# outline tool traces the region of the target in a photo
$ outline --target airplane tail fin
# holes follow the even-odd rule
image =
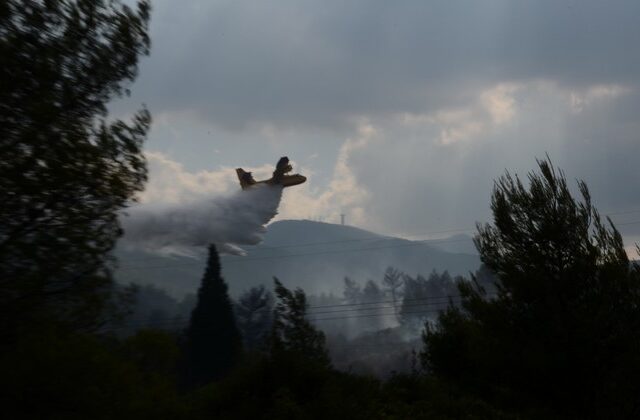
[[[255,181],[252,176],[251,172],[247,172],[245,171],[241,168],[237,168],[236,171],[240,184],[242,189],[245,189],[255,183]]]

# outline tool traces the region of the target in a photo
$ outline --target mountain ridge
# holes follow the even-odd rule
[[[345,275],[361,283],[370,279],[381,281],[385,268],[392,266],[412,276],[420,274],[426,276],[433,270],[442,271],[447,270],[454,275],[466,275],[480,266],[479,256],[472,254],[446,251],[438,245],[447,244],[446,240],[416,241],[379,234],[355,227],[307,220],[283,220],[269,224],[263,242],[257,245],[245,247],[247,256],[221,256],[222,271],[232,294],[237,294],[250,287],[261,284],[271,285],[273,277],[277,277],[289,287],[300,287],[308,293],[328,293],[341,294]],[[160,257],[138,252],[119,250],[115,253],[120,259],[122,269],[116,272],[116,279],[124,283],[152,284],[165,289],[175,297],[196,292],[204,267],[204,259],[178,256]],[[463,242],[464,238],[457,234],[455,242]],[[136,260],[146,262],[135,265]]]

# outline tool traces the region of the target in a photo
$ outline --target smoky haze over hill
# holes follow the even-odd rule
[[[430,241],[415,241],[385,236],[349,226],[301,220],[287,220],[273,223],[268,226],[264,242],[254,246],[246,247],[247,257],[225,256],[221,259],[223,273],[232,294],[236,295],[249,287],[261,284],[271,285],[273,275],[290,287],[300,287],[310,294],[329,293],[342,294],[344,276],[363,282],[370,279],[380,281],[387,266],[393,266],[409,275],[428,274],[434,269],[440,272],[447,270],[453,275],[466,275],[480,266],[479,256],[459,251],[472,251],[471,237],[464,235]],[[196,290],[204,268],[204,260],[200,258],[166,257],[120,249],[115,253],[119,256],[120,268],[116,274],[120,282],[156,285],[179,297]]]
[[[214,243],[224,253],[244,256],[244,251],[240,246],[261,243],[265,225],[275,216],[282,197],[282,186],[256,185],[248,191],[239,190],[233,193],[212,198],[202,198],[189,201],[183,200],[179,205],[167,206],[145,206],[135,207],[121,217],[125,233],[120,242],[121,247],[133,249],[137,248],[154,253],[169,255],[198,256],[209,244]]]

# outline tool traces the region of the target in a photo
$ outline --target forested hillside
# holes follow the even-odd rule
[[[471,238],[463,235],[435,240],[414,241],[384,236],[353,227],[310,221],[284,220],[268,225],[264,241],[259,245],[247,247],[247,256],[222,256],[223,273],[228,282],[232,294],[236,295],[248,288],[262,284],[270,284],[272,276],[276,276],[292,286],[301,287],[309,293],[340,293],[344,276],[361,281],[372,279],[381,279],[387,267],[393,266],[410,275],[427,275],[434,270],[441,272],[447,270],[453,275],[465,275],[478,269],[480,261],[477,255],[445,251],[440,247],[448,247],[454,251],[456,246],[468,248],[472,245]],[[115,250],[120,262],[120,268],[115,274],[122,284],[131,282],[144,285],[155,285],[180,298],[186,294],[194,292],[205,264],[203,255],[192,257],[174,255],[166,256],[123,248]]]

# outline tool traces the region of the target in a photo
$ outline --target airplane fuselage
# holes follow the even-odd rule
[[[247,189],[259,184],[274,185],[282,185],[284,188],[302,184],[308,179],[304,176],[299,174],[287,175],[285,174],[291,170],[291,166],[287,164],[281,168],[276,170],[273,177],[269,179],[260,181],[255,181],[252,177],[250,172],[246,172],[241,168],[236,168],[237,175],[243,190]]]
[[[249,185],[243,186],[243,190],[244,189],[250,188],[256,185],[262,184],[273,185],[282,185],[284,188],[299,185],[305,182],[307,178],[304,176],[297,174],[292,175],[285,175],[280,181],[276,181],[272,178],[267,180],[257,181],[254,183]]]

